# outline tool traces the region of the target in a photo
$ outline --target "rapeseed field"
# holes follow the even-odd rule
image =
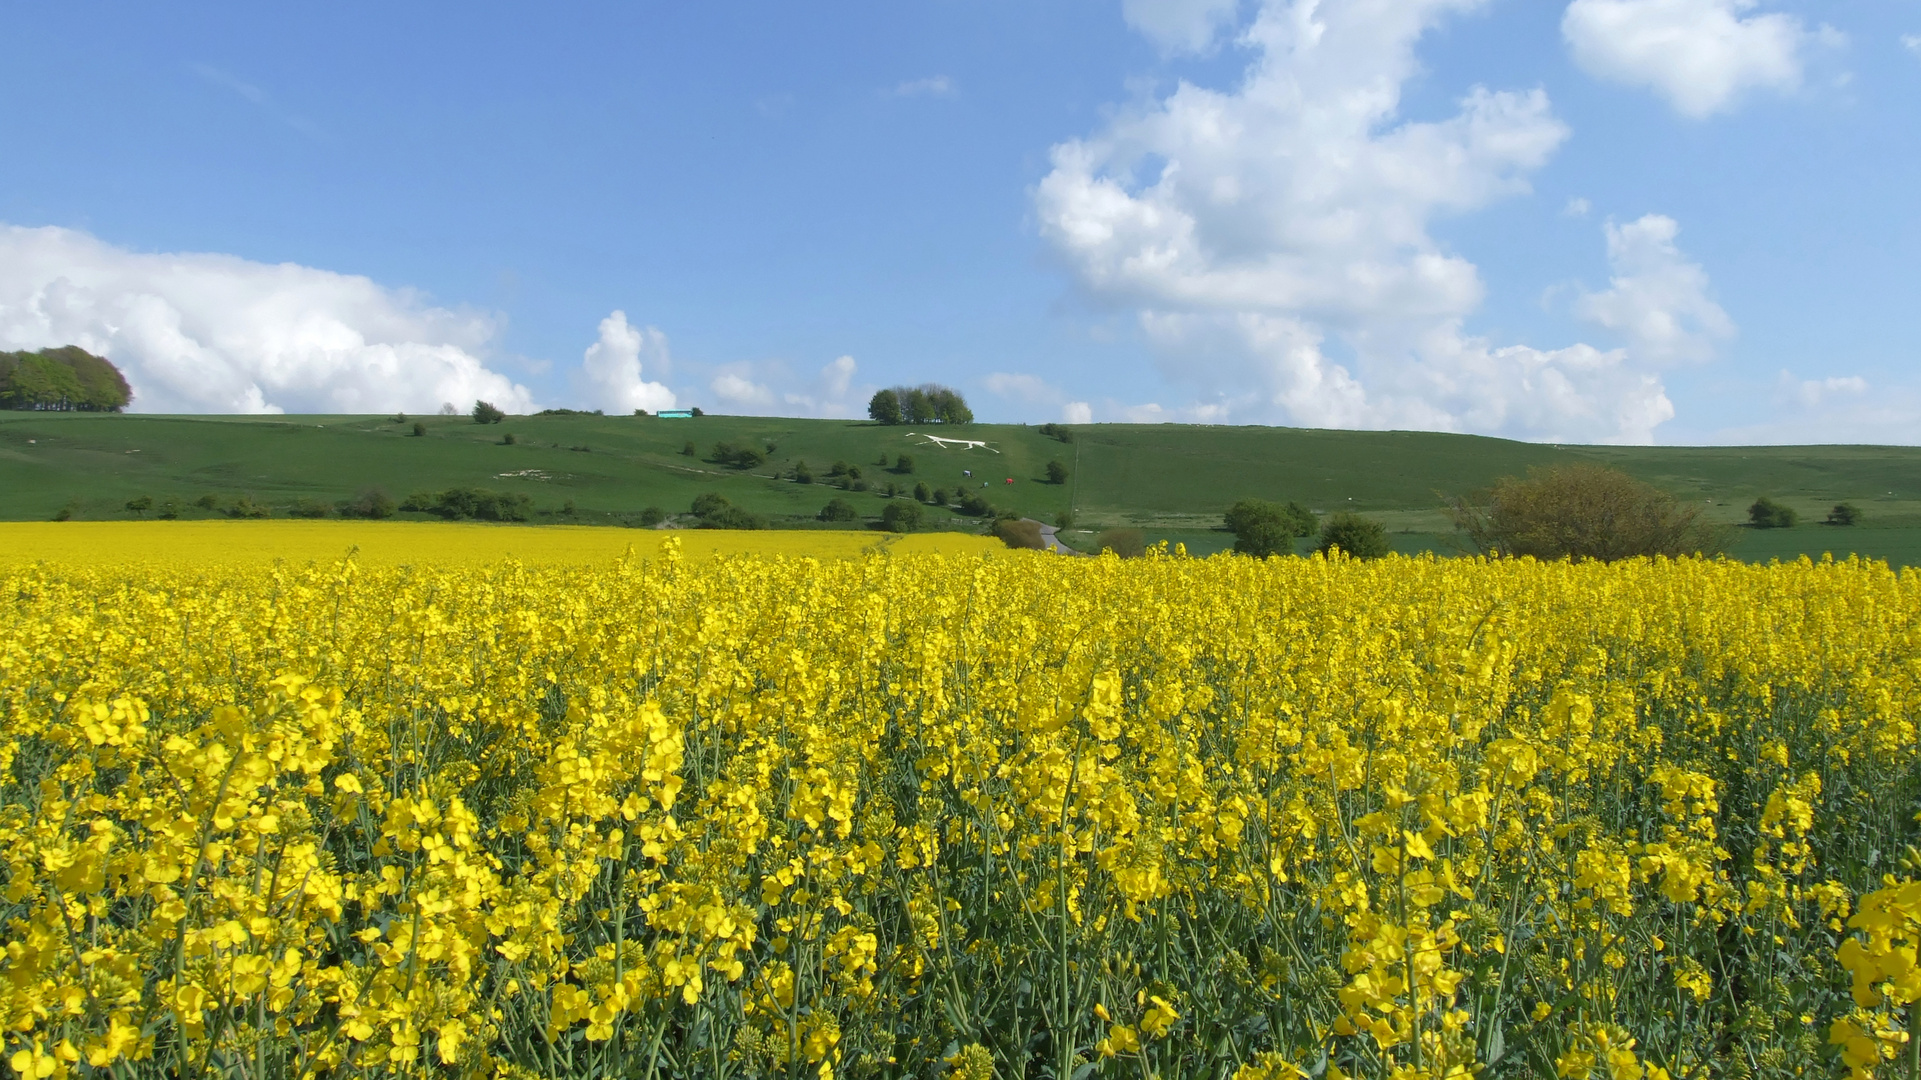
[[[0,858],[4,1059],[19,1076],[877,1077],[1590,1078],[1912,1076],[1921,1065],[1916,720],[1921,698],[1921,578],[1867,563],[1628,562],[1609,566],[1421,559],[1069,559],[1026,553],[693,558],[672,538],[658,548],[588,563],[146,560],[139,566],[56,561],[0,566]]]

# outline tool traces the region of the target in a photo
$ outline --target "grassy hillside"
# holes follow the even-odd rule
[[[343,416],[239,417],[0,413],[0,520],[46,520],[66,509],[78,519],[127,519],[126,501],[140,495],[181,504],[184,518],[213,516],[190,505],[207,493],[226,505],[243,494],[283,511],[298,498],[335,502],[375,485],[397,496],[460,486],[526,493],[543,521],[631,524],[647,506],[683,515],[697,495],[711,490],[784,526],[809,526],[830,497],[846,497],[870,520],[885,506],[884,485],[972,490],[1017,513],[1048,520],[1072,506],[1082,528],[1066,535],[1070,543],[1110,525],[1133,525],[1206,553],[1231,544],[1217,528],[1222,507],[1245,496],[1298,500],[1321,512],[1353,508],[1385,520],[1401,550],[1449,550],[1458,543],[1441,509],[1447,495],[1473,491],[1533,466],[1586,459],[1612,465],[1704,505],[1714,519],[1737,524],[1754,498],[1765,494],[1798,510],[1806,524],[1790,530],[1740,531],[1735,553],[1749,559],[1854,551],[1903,564],[1921,564],[1921,448],[1847,446],[1706,448],[1553,446],[1445,434],[1168,425],[1083,425],[1068,445],[1023,426],[978,424],[943,433],[988,441],[995,451],[942,449],[908,437],[906,430],[860,422],[712,416],[689,420],[580,415],[512,418],[499,425],[476,425],[468,419]],[[872,490],[859,493],[784,479],[803,461],[822,482],[836,460],[859,467]],[[711,459],[718,441],[772,448],[764,465],[743,471]],[[1844,530],[1815,524],[1838,501],[1850,501],[1866,512],[1865,525]],[[930,528],[979,528],[976,520],[930,507]],[[1070,467],[1067,484],[1045,483],[1045,465],[1056,458]],[[915,459],[911,475],[890,471],[901,452]],[[411,435],[417,418],[428,431]]]

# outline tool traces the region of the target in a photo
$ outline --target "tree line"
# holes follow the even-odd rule
[[[19,410],[121,412],[133,398],[129,384],[113,363],[74,345],[37,351],[0,352],[0,408]]]

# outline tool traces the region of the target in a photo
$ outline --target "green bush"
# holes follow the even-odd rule
[[[1102,553],[1111,552],[1122,558],[1139,558],[1145,555],[1145,539],[1141,530],[1133,528],[1114,528],[1100,532],[1095,539],[1095,550]]]
[[[804,460],[795,464],[792,473],[792,477],[795,482],[801,484],[813,484],[814,476],[810,468]]]
[[[1853,526],[1859,523],[1861,519],[1861,513],[1854,505],[1842,503],[1834,506],[1825,520],[1825,524],[1840,526]]]
[[[908,454],[899,454],[893,466],[893,471],[898,474],[907,475],[914,473],[916,467],[914,459]]]
[[[1526,478],[1505,477],[1484,495],[1452,499],[1452,517],[1484,554],[1553,560],[1565,558],[1610,561],[1639,556],[1713,554],[1726,547],[1728,532],[1701,519],[1699,508],[1681,504],[1667,493],[1610,468],[1589,463],[1531,470]]]
[[[1001,518],[994,523],[994,532],[1009,548],[1037,550],[1045,550],[1046,544],[1038,522],[1009,518]]]
[[[1040,434],[1057,439],[1064,444],[1072,443],[1074,439],[1073,432],[1068,428],[1058,423],[1044,423],[1037,429]]]
[[[1794,526],[1798,519],[1795,511],[1766,497],[1760,497],[1749,508],[1750,526],[1761,529],[1786,528]]]
[[[472,420],[478,424],[490,424],[502,422],[505,418],[505,413],[490,403],[477,400],[471,411]]]
[[[913,491],[913,496],[917,502],[927,503],[933,500],[933,492],[925,481],[917,482]]]
[[[129,500],[125,504],[125,508],[143,518],[145,512],[153,507],[153,499],[147,495],[141,495]]]
[[[661,508],[656,506],[648,506],[641,511],[638,520],[642,526],[651,528],[661,523],[666,517],[665,511]]]
[[[1380,523],[1350,512],[1340,512],[1330,516],[1321,526],[1315,551],[1327,556],[1337,550],[1350,557],[1361,559],[1372,559],[1384,556],[1390,551],[1385,529]]]
[[[218,497],[212,493],[204,494],[194,501],[194,505],[201,509],[211,511],[217,509],[219,504]]]
[[[1234,546],[1235,552],[1260,557],[1294,553],[1296,538],[1313,534],[1318,525],[1312,512],[1294,501],[1283,504],[1257,499],[1243,499],[1230,506],[1224,514],[1224,525],[1238,537]]]
[[[302,497],[297,499],[288,511],[291,516],[306,519],[314,519],[325,518],[329,512],[329,507],[324,503],[308,497]]]
[[[532,500],[527,494],[494,492],[488,489],[458,487],[442,491],[435,497],[431,512],[443,517],[456,520],[470,518],[489,521],[516,522],[528,520],[532,514]]]
[[[180,507],[177,501],[172,499],[167,499],[160,503],[156,516],[163,520],[175,520],[179,518]]]
[[[268,518],[272,515],[269,507],[264,504],[255,502],[249,495],[243,495],[237,499],[227,512],[230,517],[238,519],[263,519]]]
[[[1069,471],[1066,465],[1058,460],[1050,460],[1045,467],[1046,476],[1049,483],[1057,485],[1064,484],[1068,478]]]
[[[412,437],[424,437],[427,433],[427,428],[424,422],[415,422],[412,426]]]
[[[817,515],[818,519],[825,522],[845,522],[857,520],[860,514],[852,502],[842,497],[835,497],[828,502]]]
[[[918,503],[903,501],[895,501],[889,503],[883,510],[881,517],[882,524],[887,530],[897,533],[905,533],[918,530],[922,524],[922,508]]]
[[[337,509],[340,516],[378,520],[392,517],[396,511],[397,505],[393,497],[382,488],[374,486],[363,488],[350,499],[340,503]]]
[[[691,510],[699,520],[699,527],[710,529],[753,530],[769,528],[765,518],[732,505],[724,496],[714,492],[706,492],[694,499]]]

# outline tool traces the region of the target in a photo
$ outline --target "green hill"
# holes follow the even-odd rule
[[[1921,565],[1921,448],[1848,446],[1699,448],[1554,446],[1447,434],[1175,425],[1086,425],[1066,444],[1027,426],[980,424],[934,428],[934,434],[987,441],[993,450],[935,447],[899,428],[854,421],[708,416],[687,420],[581,414],[517,417],[489,426],[461,417],[175,416],[0,411],[0,520],[129,518],[126,502],[139,496],[176,504],[182,517],[210,517],[194,500],[212,494],[223,508],[244,495],[283,514],[301,500],[331,504],[377,485],[402,500],[412,493],[468,486],[528,495],[538,521],[633,522],[647,506],[685,515],[695,497],[710,491],[786,527],[809,527],[830,497],[849,498],[867,521],[879,517],[888,483],[910,493],[916,484],[986,497],[994,506],[1049,521],[1071,506],[1082,530],[1065,534],[1070,543],[1101,527],[1130,524],[1204,554],[1232,544],[1217,527],[1225,505],[1246,496],[1297,500],[1317,510],[1355,509],[1387,522],[1399,549],[1451,551],[1459,545],[1441,508],[1447,495],[1469,492],[1533,466],[1580,460],[1610,464],[1706,506],[1716,521],[1742,522],[1748,504],[1763,494],[1794,508],[1808,524],[1786,530],[1741,530],[1734,553],[1750,559],[1848,551]],[[714,459],[718,442],[765,452],[765,463],[741,469]],[[1862,508],[1865,523],[1850,529],[1814,524],[1841,500]],[[825,482],[836,461],[859,468],[869,491],[841,491]],[[951,510],[929,508],[930,527],[977,529],[979,521]],[[1050,459],[1069,466],[1065,485],[1044,481]],[[804,461],[818,482],[800,485],[787,477]],[[913,473],[891,471],[903,452],[913,459]]]

